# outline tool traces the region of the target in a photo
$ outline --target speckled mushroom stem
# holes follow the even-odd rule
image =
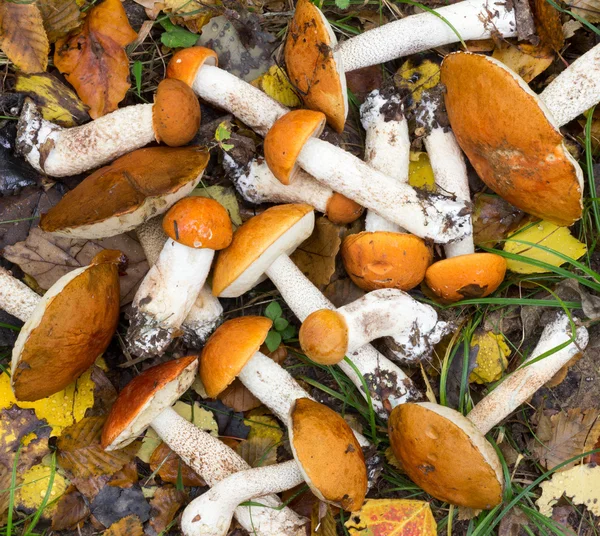
[[[458,34],[464,41],[487,39],[499,35],[505,37],[513,37],[517,35],[517,27],[515,17],[515,11],[510,3],[499,3],[492,0],[467,0],[437,9],[436,14],[425,12],[382,25],[345,41],[338,45],[336,52],[341,56],[341,65],[346,72],[373,65],[384,63],[394,59],[459,41]]]
[[[575,61],[549,84],[539,96],[559,126],[563,126],[577,117],[600,101],[600,45],[597,45]]]
[[[6,269],[0,267],[0,308],[15,317],[25,322],[32,316],[34,310],[42,298],[25,284],[11,275]]]
[[[348,357],[361,374],[369,388],[369,392],[374,409],[381,418],[387,420],[390,411],[397,405],[419,399],[421,396],[411,381],[400,368],[382,355],[372,346],[368,344],[356,350],[349,353]],[[302,321],[313,312],[320,309],[327,309],[336,310],[333,305],[304,275],[286,255],[281,255],[271,266],[266,273],[281,293],[284,300],[298,318]],[[366,399],[366,395],[361,379],[346,361],[342,361],[338,365],[347,376],[354,383]]]
[[[189,347],[201,347],[208,337],[223,320],[223,308],[218,298],[214,297],[210,288],[204,285],[181,326],[184,333],[182,337]],[[152,219],[135,229],[150,266],[156,263],[167,240],[167,237],[162,228],[162,216]]]
[[[530,357],[513,373],[509,376],[495,389],[473,408],[468,415],[469,420],[484,434],[528,399],[576,355],[585,350],[589,340],[589,335],[585,327],[581,326],[576,327],[576,333],[573,338],[571,323],[566,315],[560,314],[557,319],[546,326],[536,347]],[[530,362],[562,345],[566,346],[535,362]]]
[[[155,141],[152,116],[153,104],[142,104],[125,107],[78,127],[64,128],[43,119],[32,100],[26,100],[18,123],[17,148],[31,165],[38,171],[57,177],[75,175],[100,166]]]
[[[171,408],[167,408],[152,421],[151,426],[165,443],[175,452],[199,475],[212,487],[222,480],[237,472],[250,469],[249,465],[234,451],[216,438],[198,428],[180,416]],[[268,495],[256,501],[265,504],[264,508],[256,506],[246,507],[235,505],[235,516],[245,530],[252,534],[263,536],[305,536],[304,520],[289,508],[281,506],[281,501],[274,495]]]
[[[181,525],[183,533],[187,536],[226,536],[230,526],[234,509],[243,502],[272,493],[278,493],[292,488],[305,482],[303,474],[297,463],[293,460],[284,463],[238,472],[217,484],[204,494],[192,501],[185,509],[182,518]]]

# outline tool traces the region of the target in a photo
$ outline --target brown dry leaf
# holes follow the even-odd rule
[[[554,53],[552,47],[541,45],[537,46],[525,43],[517,45],[504,42],[493,51],[493,57],[498,60],[521,76],[528,83],[547,69],[552,63],[554,59]]]
[[[238,444],[235,449],[238,454],[252,467],[256,467],[272,465],[277,463],[277,446],[271,438],[263,437],[254,437],[243,441]]]
[[[235,411],[240,412],[248,411],[257,408],[263,403],[251,393],[243,384],[239,379],[235,379],[218,397],[221,402]]]
[[[511,231],[515,230],[525,216],[525,214],[499,196],[486,194],[477,194],[474,199],[473,226],[474,241],[477,246],[493,247],[496,243],[506,238]]]
[[[25,241],[17,243],[4,249],[4,257],[17,265],[27,274],[34,278],[40,287],[46,290],[61,277],[72,270],[88,264],[96,254],[104,249],[114,249],[122,251],[128,258],[127,274],[119,279],[122,305],[128,303],[132,300],[138,285],[149,269],[148,263],[142,248],[138,241],[125,234],[99,240],[84,240],[55,236],[36,227],[31,230]]]
[[[142,524],[137,516],[131,515],[121,519],[117,522],[112,524],[108,529],[103,532],[103,536],[143,536],[144,532]]]
[[[55,512],[52,518],[52,530],[60,531],[61,530],[73,530],[88,518],[90,511],[82,495],[74,486],[71,486],[61,497],[57,503]]]
[[[177,490],[172,486],[167,486],[158,487],[150,503],[151,509],[149,524],[157,534],[163,533],[172,522],[179,508],[188,502],[188,494],[184,491]]]
[[[330,505],[321,501],[316,501],[313,506],[310,517],[311,521],[311,535],[326,536],[336,536],[337,534],[336,522]]]
[[[80,25],[84,16],[80,10],[76,0],[35,0],[42,17],[44,26],[50,43],[56,42],[59,38],[63,37]]]
[[[332,276],[335,272],[335,266],[336,256],[339,251],[341,243],[341,234],[345,228],[332,223],[325,217],[322,216],[316,219],[314,230],[311,236],[297,248],[291,257],[294,262],[298,267],[308,278],[315,285],[322,291],[329,284]]]
[[[26,73],[45,72],[48,63],[49,43],[44,28],[41,14],[37,6],[33,4],[11,2],[4,0],[0,2],[0,48],[17,68]]]
[[[170,18],[173,23],[185,27],[192,32],[199,33],[204,25],[215,15],[216,11],[210,7],[221,3],[216,0],[157,0],[165,13],[172,15]]]
[[[207,485],[202,478],[201,478],[174,452],[163,442],[155,449],[150,458],[149,464],[152,471],[157,473],[163,481],[168,482],[176,485],[180,474],[183,485],[188,486],[200,487]]]
[[[104,421],[104,417],[90,417],[83,419],[77,423],[64,429],[57,442],[58,454],[57,460],[59,465],[68,475],[83,479],[104,475],[112,475],[121,469],[133,459],[140,445],[137,440],[122,449],[114,451],[105,451],[100,444],[100,438]]]
[[[600,434],[600,412],[595,409],[582,410],[578,407],[551,416],[541,415],[536,431],[536,439],[532,439],[529,446],[533,456],[537,460],[548,470],[569,459],[591,449],[595,441]],[[561,471],[569,470],[576,462],[564,466]],[[591,446],[589,437],[593,439]]]
[[[138,36],[129,24],[124,8],[119,0],[106,0],[91,9],[80,29],[57,41],[54,58],[55,65],[77,92],[82,101],[90,107],[90,116],[95,119],[117,109],[118,104],[125,96],[130,86],[129,75],[129,62],[124,48]]]
[[[122,467],[123,468],[112,475],[108,482],[108,486],[124,488],[126,489],[131,487],[138,482],[138,476],[137,465],[135,461],[131,461]]]
[[[498,532],[498,536],[521,536],[523,527],[529,526],[529,519],[525,513],[521,509],[513,507],[502,519],[499,525]]]
[[[543,45],[549,46],[558,52],[564,45],[564,36],[560,12],[555,9],[547,0],[534,0],[533,5],[534,16],[537,32]]]
[[[388,536],[409,536],[413,535],[426,536],[437,536],[437,526],[428,502],[421,501],[398,499],[369,499],[364,504],[360,511],[352,513],[351,517],[345,524],[351,536],[380,534]]]
[[[597,0],[571,0],[568,4],[573,12],[586,20],[591,23],[596,23],[600,22],[600,2]]]
[[[0,526],[4,526],[6,519],[6,512],[7,512],[10,500],[10,490],[11,482],[12,470],[0,463]]]

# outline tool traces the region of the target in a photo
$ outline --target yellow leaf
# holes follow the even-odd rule
[[[26,94],[33,99],[45,119],[66,127],[72,127],[89,120],[89,116],[84,105],[77,96],[75,92],[68,88],[52,75],[48,73],[40,73],[38,74],[19,74],[16,78],[15,90]]]
[[[297,107],[302,104],[287,76],[283,70],[277,65],[272,65],[267,72],[251,82],[252,85],[260,89],[268,95],[285,106],[290,107]]]
[[[387,462],[393,467],[401,471],[404,471],[403,467],[400,461],[395,455],[392,448],[388,446],[384,452],[384,454]]]
[[[311,511],[311,535],[318,536],[337,536],[336,522],[330,505],[321,501],[315,501],[315,502]]]
[[[345,524],[352,536],[373,536],[377,535],[394,536],[437,536],[437,526],[428,502],[423,501],[396,499],[368,499],[359,512],[353,512],[350,518]]]
[[[275,418],[267,415],[250,415],[250,418],[244,420],[244,424],[250,427],[250,431],[248,435],[248,440],[257,437],[268,438],[275,444],[280,443],[283,437],[283,432]]]
[[[496,48],[493,53],[493,57],[498,60],[521,76],[528,83],[548,68],[552,63],[554,59],[554,53],[551,47],[542,45],[536,46],[528,44],[520,44],[518,45],[502,43],[502,45]]]
[[[540,484],[542,493],[536,503],[541,513],[549,517],[552,516],[552,508],[564,494],[570,498],[574,504],[586,506],[589,511],[595,515],[600,515],[600,466],[594,463],[583,465],[578,465],[566,471],[555,473],[551,479]]]
[[[10,378],[8,374],[4,373],[0,375],[0,409],[8,408],[14,404],[25,409],[33,409],[37,418],[46,420],[51,429],[51,435],[59,436],[64,428],[73,424],[83,418],[87,409],[92,407],[94,403],[94,383],[91,379],[91,368],[64,390],[42,399],[32,402],[16,401],[10,385]]]
[[[502,334],[496,334],[490,331],[482,333],[475,333],[471,340],[471,348],[477,348],[476,366],[469,376],[469,381],[480,384],[488,383],[499,380],[509,364],[507,358],[511,352]]]
[[[419,102],[424,91],[435,87],[440,81],[440,66],[436,63],[429,60],[424,60],[420,62],[412,60],[408,60],[403,63],[394,76],[394,84],[398,87],[409,91],[415,104]]]
[[[429,191],[435,191],[435,181],[433,172],[428,155],[424,152],[411,152],[410,156],[408,181],[411,186]]]
[[[19,70],[29,73],[42,72],[46,70],[48,61],[49,43],[45,32],[41,15],[37,6],[33,4],[6,2],[1,2],[0,7],[0,48]]]
[[[519,241],[536,244],[559,252],[573,259],[577,260],[587,252],[587,246],[574,238],[567,227],[559,227],[545,220],[525,227],[511,235],[504,245],[504,250],[509,253],[518,254],[524,257],[542,261],[553,266],[561,266],[565,261],[558,256],[536,247],[521,243]],[[538,273],[547,272],[547,269],[529,264],[526,261],[507,259],[508,270],[519,273]]]
[[[23,474],[23,480],[21,486],[17,489],[16,500],[18,506],[26,511],[37,511],[41,506],[49,486],[52,469],[45,465],[40,464],[32,467]],[[68,481],[56,471],[54,471],[54,478],[50,494],[47,505],[44,510],[44,518],[50,518],[56,509],[57,503],[52,503],[64,494],[69,485]]]

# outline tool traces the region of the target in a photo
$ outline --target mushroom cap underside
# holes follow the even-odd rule
[[[161,81],[158,85],[152,110],[153,124],[156,140],[172,147],[183,146],[192,140],[200,127],[201,115],[200,105],[195,94],[189,86],[180,80],[167,78]]]
[[[302,349],[311,360],[323,365],[333,365],[339,363],[347,353],[349,336],[346,322],[342,315],[336,311],[327,309],[322,309],[313,312],[302,323],[299,333],[299,339]]]

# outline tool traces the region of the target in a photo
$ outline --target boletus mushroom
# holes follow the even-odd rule
[[[169,447],[185,461],[209,486],[213,486],[233,473],[249,469],[249,465],[234,451],[212,435],[201,430],[172,409],[171,405],[185,393],[195,379],[198,366],[197,356],[188,356],[161,364],[146,370],[132,380],[122,391],[112,407],[102,432],[102,447],[109,451],[124,447],[136,439],[150,426]],[[235,516],[245,530],[263,536],[305,536],[305,520],[290,509],[281,505],[281,501],[275,495],[268,495],[256,500],[265,506],[236,507]]]
[[[389,435],[392,447],[407,474],[419,486],[437,499],[457,505],[477,509],[489,509],[501,503],[504,485],[502,467],[495,450],[485,437],[492,427],[502,420],[531,396],[577,354],[584,350],[588,342],[588,331],[583,327],[576,327],[566,315],[561,313],[555,320],[546,326],[536,347],[529,358],[514,372],[472,409],[467,417],[450,408],[430,403],[410,403],[399,406],[393,410],[389,420]]]
[[[125,258],[120,251],[104,250],[93,259],[90,265],[72,270],[54,283],[42,297],[11,275],[4,269],[0,267],[0,308],[25,322],[14,345],[11,363],[11,383],[16,399],[22,401],[35,401],[59,392],[85,372],[106,349],[116,329],[119,315],[119,267],[125,263]]]
[[[288,423],[291,450],[295,460],[274,465],[256,468],[233,474],[190,503],[184,511],[182,518],[182,531],[187,536],[225,536],[228,532],[234,510],[240,503],[266,494],[287,490],[305,482],[318,498],[349,511],[356,511],[363,505],[367,489],[367,478],[365,462],[361,449],[350,428],[342,417],[326,406],[305,398],[296,400],[290,412]]]
[[[192,140],[199,128],[201,113],[197,97],[185,83],[177,80],[165,79],[158,84],[154,104],[140,104],[122,108],[78,127],[64,128],[43,119],[33,102],[28,99],[25,103],[18,123],[17,148],[35,169],[50,176],[60,177],[78,174],[103,165],[123,155],[156,141],[174,147],[185,145]]]

